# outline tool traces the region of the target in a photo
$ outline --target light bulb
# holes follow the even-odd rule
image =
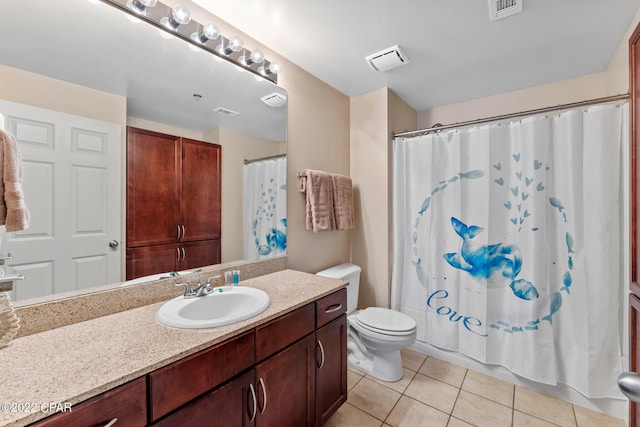
[[[259,64],[263,62],[264,60],[264,55],[261,50],[257,49],[253,51],[252,51],[251,55],[249,59],[254,63]]]
[[[280,72],[281,68],[278,62],[271,62],[268,67],[263,66],[259,67],[257,71],[261,74],[265,76],[272,74],[277,74]]]
[[[269,69],[270,73],[277,74],[281,71],[281,67],[279,63],[277,62],[271,62],[269,66]]]
[[[193,40],[203,44],[210,40],[214,40],[218,38],[220,34],[218,29],[216,25],[212,23],[208,23],[203,26],[201,33],[195,32],[190,36]]]
[[[172,9],[172,17],[177,23],[181,25],[185,25],[189,23],[191,19],[190,11],[184,6],[180,4],[176,4]]]
[[[176,4],[172,9],[172,17],[165,17],[160,20],[161,24],[173,30],[177,30],[180,25],[184,25],[189,23],[191,19],[190,11],[184,6],[180,4]]]
[[[255,49],[257,50],[252,51],[251,55],[247,57],[247,55],[246,54],[241,57],[239,61],[242,64],[248,67],[255,63],[255,64],[259,64],[263,62],[264,60],[264,55],[259,49]]]
[[[227,48],[234,52],[238,52],[243,49],[243,43],[242,39],[237,36],[232,36],[229,40]]]
[[[222,39],[221,43],[216,47],[216,51],[221,54],[227,56],[234,52],[240,52],[243,48],[243,41],[239,37],[235,36],[229,39],[226,46],[224,46],[224,39]]]
[[[135,12],[139,14],[146,15],[146,9],[154,6],[157,4],[157,0],[127,0],[126,7]]]

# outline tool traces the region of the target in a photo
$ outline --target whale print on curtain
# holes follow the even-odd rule
[[[244,258],[250,260],[266,259],[286,254],[286,157],[255,162],[244,165],[244,220]]]
[[[547,384],[565,383],[588,397],[621,397],[615,381],[622,368],[620,314],[623,288],[622,251],[621,147],[627,134],[628,107],[610,104],[552,114],[531,116],[521,120],[462,128],[411,138],[395,138],[393,145],[393,248],[392,307],[413,317],[418,325],[418,340],[448,350],[458,352],[484,363],[500,365],[525,378]]]

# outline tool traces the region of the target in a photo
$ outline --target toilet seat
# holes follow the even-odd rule
[[[364,310],[357,312],[351,317],[351,321],[357,323],[358,326],[364,329],[378,334],[392,336],[405,336],[415,334],[416,330],[416,324],[415,320],[403,313],[384,308],[376,307],[371,307]]]

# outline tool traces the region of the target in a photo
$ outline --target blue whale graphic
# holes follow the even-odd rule
[[[506,245],[501,243],[488,245],[479,244],[471,241],[482,232],[483,228],[474,225],[468,226],[453,216],[451,220],[453,228],[463,241],[462,246],[459,253],[447,253],[443,255],[444,259],[453,267],[467,272],[476,279],[488,279],[497,274],[509,280],[511,289],[516,297],[526,300],[531,300],[539,297],[538,291],[532,283],[524,279],[517,279],[522,267],[522,260],[520,250],[517,245],[513,244]]]

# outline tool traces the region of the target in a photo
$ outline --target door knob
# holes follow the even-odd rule
[[[618,378],[617,382],[619,388],[625,396],[629,398],[632,402],[640,403],[640,377],[637,373],[633,372],[623,372]]]
[[[112,240],[108,243],[109,247],[116,249],[119,245],[119,243],[116,239]]]

